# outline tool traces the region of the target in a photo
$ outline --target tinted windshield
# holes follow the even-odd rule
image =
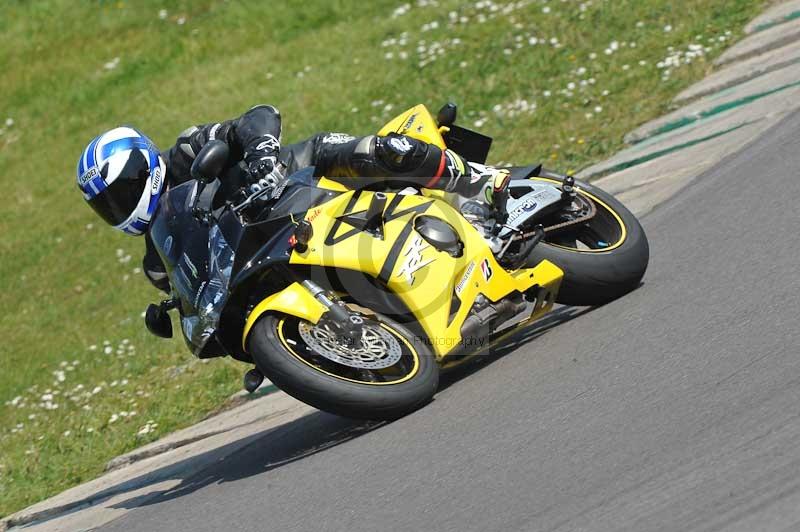
[[[199,355],[217,329],[221,313],[227,298],[228,289],[234,257],[234,252],[216,225],[208,226],[198,221],[191,212],[197,187],[196,182],[189,182],[170,189],[162,196],[156,216],[151,224],[150,233],[153,243],[166,267],[174,296],[180,300],[181,325],[185,339],[195,355]]]
[[[223,308],[227,300],[228,291],[234,258],[234,253],[218,226],[214,225],[209,232],[207,281],[201,284],[198,290],[188,294],[194,298],[193,313],[182,316],[181,322],[184,335],[192,350],[197,354],[203,349],[217,329]]]

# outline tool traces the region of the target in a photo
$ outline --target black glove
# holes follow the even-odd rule
[[[244,158],[247,167],[251,182],[257,182],[270,174],[276,166],[277,158],[280,148],[280,144],[278,140],[275,136],[267,134],[252,140],[245,149]]]
[[[247,161],[248,172],[251,183],[257,182],[271,174],[275,168],[276,156],[265,156],[265,157],[254,159]]]

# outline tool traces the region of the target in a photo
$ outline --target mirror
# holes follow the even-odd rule
[[[444,105],[439,111],[437,115],[437,122],[440,127],[448,127],[452,126],[455,122],[457,117],[457,104],[450,102]]]
[[[203,183],[209,183],[215,180],[223,171],[228,160],[229,154],[229,148],[227,144],[220,140],[211,140],[205,144],[196,157],[191,167],[191,177]]]
[[[170,338],[173,336],[173,332],[171,320],[167,310],[161,306],[153,304],[149,304],[147,308],[145,316],[145,323],[148,330],[153,334],[162,338]]]

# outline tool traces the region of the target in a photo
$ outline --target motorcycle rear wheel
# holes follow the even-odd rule
[[[256,323],[248,341],[249,350],[259,370],[279,388],[299,400],[317,408],[334,414],[356,419],[389,420],[401,417],[423,406],[431,400],[438,388],[439,368],[429,348],[405,327],[383,316],[365,317],[365,331],[360,351],[340,345],[331,331],[295,317],[282,314],[272,314],[264,317]]]
[[[593,202],[598,212],[592,220],[569,231],[545,238],[531,253],[525,263],[531,268],[546,258],[564,270],[565,276],[555,302],[567,305],[582,306],[596,306],[605,304],[626,294],[638,287],[647,268],[649,260],[649,243],[640,222],[620,201],[604,191],[585,182],[576,181],[576,190],[583,198]]]

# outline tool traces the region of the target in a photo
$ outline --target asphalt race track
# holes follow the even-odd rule
[[[121,531],[317,530],[524,531],[711,531],[800,530],[800,215],[800,114],[794,114],[737,155],[711,170],[643,219],[651,244],[651,264],[643,286],[627,297],[595,310],[565,308],[491,359],[447,379],[435,402],[417,413],[389,425],[363,424],[317,412],[265,435],[261,440],[102,528]]]

